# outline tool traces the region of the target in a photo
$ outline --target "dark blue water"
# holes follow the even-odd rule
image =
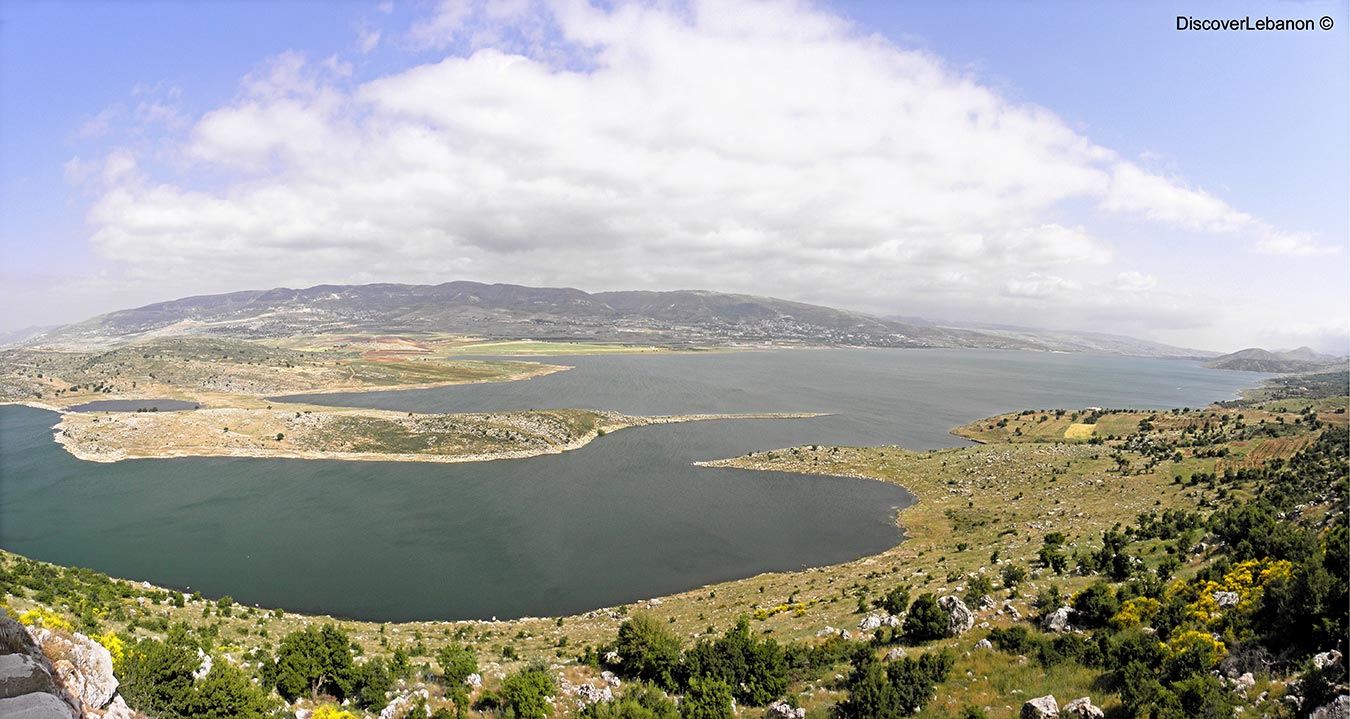
[[[76,460],[52,441],[53,413],[18,407],[0,407],[0,546],[32,557],[289,609],[382,620],[485,618],[567,613],[621,603],[766,571],[834,563],[882,551],[900,541],[894,512],[912,500],[900,487],[873,481],[693,467],[691,462],[804,443],[867,445],[895,442],[915,449],[959,445],[949,428],[997,412],[1022,408],[1199,406],[1258,383],[1260,375],[1209,371],[1187,362],[977,351],[834,350],[702,355],[561,357],[573,370],[529,381],[341,397],[326,395],[305,400],[426,412],[587,406],[643,414],[706,412],[823,411],[838,414],[816,419],[719,421],[637,428],[612,433],[577,451],[529,459],[467,464],[390,463],[218,458],[135,460],[102,465]]]

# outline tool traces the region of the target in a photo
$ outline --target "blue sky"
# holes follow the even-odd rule
[[[96,313],[190,294],[328,282],[482,280],[604,289],[693,287],[774,295],[882,313],[1120,332],[1219,351],[1254,345],[1346,350],[1350,277],[1350,14],[1345,3],[740,3],[588,6],[585,2],[3,2],[0,15],[0,331],[77,320]],[[1334,29],[1302,32],[1177,32],[1175,16],[1333,19]]]

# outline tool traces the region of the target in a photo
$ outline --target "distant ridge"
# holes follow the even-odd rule
[[[916,316],[885,317],[768,297],[698,290],[586,292],[571,288],[539,288],[516,285],[455,281],[437,285],[376,284],[358,285],[320,285],[302,289],[280,288],[188,297],[109,313],[27,336],[22,344],[57,349],[94,349],[165,336],[191,336],[259,339],[346,332],[463,334],[495,339],[622,342],[666,346],[724,345],[741,343],[877,347],[982,348],[1096,353],[1168,358],[1209,358],[1218,354],[1117,335],[990,325],[933,322]]]
[[[1274,352],[1259,348],[1249,348],[1215,358],[1206,365],[1211,368],[1284,374],[1314,372],[1337,368],[1345,364],[1346,359],[1318,353],[1307,347],[1301,347],[1294,350],[1279,352]]]
[[[958,347],[1044,350],[1038,343],[967,330],[914,325],[859,313],[773,298],[703,291],[631,291],[588,293],[573,288],[543,288],[459,281],[436,285],[371,284],[367,285],[323,285],[302,289],[283,288],[190,297],[108,313],[31,337],[25,344],[63,349],[88,349],[162,336],[212,336],[250,339],[325,333],[359,332],[400,333],[439,332],[495,338],[614,341],[674,346],[740,343],[773,343],[875,347]]]

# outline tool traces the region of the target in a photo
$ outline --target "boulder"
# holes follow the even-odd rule
[[[900,647],[894,647],[888,651],[884,658],[884,660],[888,662],[895,661],[905,658],[907,655],[904,649]]]
[[[984,610],[992,609],[997,603],[991,595],[985,594],[980,597],[978,604],[979,609]]]
[[[1217,591],[1211,595],[1219,608],[1228,608],[1236,606],[1240,600],[1240,596],[1237,592]]]
[[[1041,697],[1030,699],[1023,704],[1020,714],[1020,719],[1059,719],[1059,708],[1055,699],[1051,694]]]
[[[606,670],[601,672],[601,677],[609,687],[616,688],[621,686],[621,681],[614,672]]]
[[[1252,673],[1248,672],[1233,680],[1232,686],[1234,691],[1245,695],[1249,691],[1254,687],[1256,682]]]
[[[137,713],[128,706],[120,695],[117,695],[104,711],[103,719],[138,719],[143,716]],[[296,719],[300,719],[298,711]]]
[[[465,679],[465,684],[474,689],[480,688],[482,684],[482,679],[481,675],[477,673],[469,674]]]
[[[0,654],[0,698],[10,698],[35,692],[55,693],[56,689],[51,672],[36,659],[26,654]]]
[[[767,706],[766,719],[805,719],[806,711],[804,708],[793,707],[782,700],[778,700]]]
[[[975,644],[974,648],[978,650],[992,650],[993,646],[989,639],[985,638],[980,640]]]
[[[199,666],[192,674],[194,680],[200,680],[207,676],[211,670],[213,661],[210,655],[206,653],[199,647],[197,650],[199,662]]]
[[[1065,606],[1057,609],[1053,612],[1046,616],[1042,623],[1043,628],[1048,631],[1057,632],[1067,632],[1073,629],[1072,622],[1072,618],[1075,613],[1075,609]]]
[[[902,625],[900,617],[893,615],[886,615],[882,620],[884,626],[886,626],[899,629]]]
[[[622,659],[618,652],[611,650],[604,655],[603,659],[605,663],[613,665],[621,664]]]
[[[815,633],[815,637],[826,637],[836,635],[838,634],[838,630],[828,625]]]
[[[883,623],[883,616],[876,614],[870,614],[861,620],[858,627],[859,631],[870,631],[875,630],[881,627]]]
[[[947,595],[938,599],[938,605],[948,612],[950,616],[949,624],[947,632],[948,636],[954,637],[969,631],[974,625],[974,614],[957,596]]]
[[[1021,613],[1012,602],[1005,602],[1003,606],[999,609],[998,614],[1003,615],[1005,614],[1015,620],[1019,620],[1021,617]]]
[[[1350,695],[1342,694],[1326,705],[1316,708],[1309,715],[1309,719],[1350,719]]]
[[[89,708],[101,709],[110,703],[118,687],[118,680],[114,677],[111,655],[107,649],[93,640],[79,633],[58,634],[44,628],[28,628],[32,637],[48,656],[59,656],[64,658],[53,663],[55,670],[68,692]]]
[[[575,694],[580,700],[586,704],[592,704],[600,702],[609,702],[613,700],[612,690],[607,686],[602,688],[598,688],[588,684],[581,684],[575,688]]]
[[[1342,660],[1342,654],[1338,651],[1334,649],[1314,655],[1312,659],[1313,666],[1317,669],[1324,669],[1325,667],[1337,664]]]
[[[1091,703],[1090,697],[1084,697],[1074,700],[1066,704],[1061,710],[1062,715],[1074,719],[1104,719],[1104,711]]]
[[[65,702],[50,693],[35,692],[18,696],[0,699],[0,717],[7,719],[79,719],[79,715]]]

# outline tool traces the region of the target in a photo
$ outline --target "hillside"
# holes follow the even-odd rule
[[[1052,351],[1093,353],[1166,358],[1211,358],[1219,354],[1211,351],[1177,347],[1157,342],[1117,334],[1068,330],[1058,330],[965,322],[936,322],[938,326],[971,330],[1012,340],[1038,344]]]
[[[1205,365],[1211,368],[1244,371],[1264,372],[1281,374],[1314,372],[1334,369],[1345,364],[1345,360],[1317,353],[1309,348],[1303,347],[1292,351],[1274,352],[1258,348],[1249,348],[1215,358]]]
[[[650,292],[636,291],[589,293],[567,288],[539,288],[458,281],[437,285],[376,284],[353,286],[324,285],[303,289],[279,289],[190,297],[106,314],[29,337],[27,345],[61,349],[89,349],[160,336],[196,336],[259,339],[331,333],[374,331],[383,334],[449,333],[489,338],[631,342],[677,346],[755,342],[900,347],[952,347],[1045,349],[1037,343],[966,330],[914,325],[858,313],[772,298],[701,291]]]

